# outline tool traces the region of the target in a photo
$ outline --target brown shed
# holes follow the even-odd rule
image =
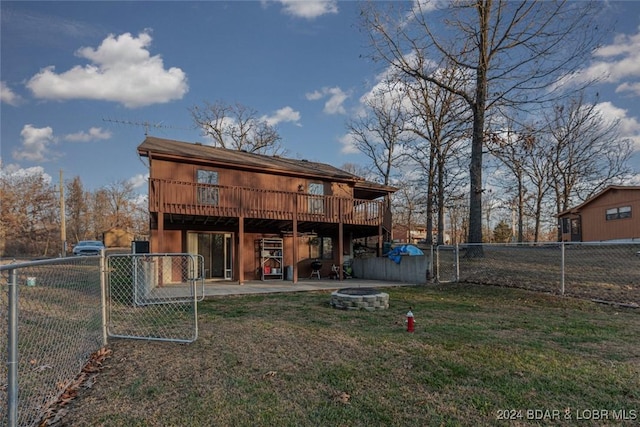
[[[107,248],[119,248],[130,247],[132,242],[134,239],[134,234],[121,228],[113,227],[103,232],[103,242]]]
[[[575,207],[558,214],[559,225],[563,241],[603,241],[640,239],[640,186],[609,186],[599,193]]]

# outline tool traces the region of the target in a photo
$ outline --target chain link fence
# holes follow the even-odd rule
[[[0,320],[5,333],[0,334],[0,398],[3,403],[0,407],[0,425],[15,426],[45,425],[55,411],[55,406],[65,393],[77,385],[77,379],[93,355],[106,345],[108,337],[116,337],[185,342],[193,342],[197,337],[197,304],[204,296],[203,263],[201,257],[187,254],[116,254],[107,256],[73,257],[0,265]]]
[[[108,336],[112,337],[185,342],[191,342],[197,339],[197,302],[204,298],[203,260],[201,256],[188,254],[119,254],[107,256],[108,297],[107,302]]]
[[[0,366],[0,400],[4,403],[0,407],[0,421],[2,425],[18,426],[29,426],[38,425],[65,390],[78,375],[93,353],[105,344],[102,311],[101,270],[101,256],[64,258],[0,265],[0,316],[4,333],[0,334],[0,356],[3,362]]]
[[[640,243],[588,243],[562,243],[508,244],[462,244],[455,246],[439,246],[436,251],[437,279],[442,283],[457,281],[493,285],[515,287],[544,292],[629,305],[635,307],[640,306]]]

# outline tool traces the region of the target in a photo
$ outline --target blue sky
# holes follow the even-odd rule
[[[161,138],[207,142],[194,127],[188,108],[208,102],[242,103],[276,126],[289,156],[333,164],[366,163],[366,158],[350,149],[344,123],[359,110],[361,101],[373,88],[384,69],[364,58],[368,40],[359,27],[357,2],[316,1],[84,2],[1,2],[1,155],[4,168],[13,171],[40,167],[55,183],[62,168],[66,181],[79,175],[86,189],[93,190],[118,181],[132,180],[140,192],[146,192],[146,166],[136,155],[136,147],[143,141],[145,128],[134,123],[151,123],[150,134]],[[615,31],[585,67],[583,75],[605,72],[608,77],[598,88],[603,115],[620,119],[622,134],[633,139],[637,154],[632,158],[636,173],[640,173],[640,1],[602,2],[608,20],[615,20]]]

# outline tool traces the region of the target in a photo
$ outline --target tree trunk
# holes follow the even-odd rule
[[[445,199],[444,178],[444,162],[441,155],[439,156],[438,167],[438,185],[437,189],[438,209],[438,236],[437,245],[444,245],[444,203]]]
[[[475,99],[472,106],[473,112],[473,129],[470,168],[469,224],[468,239],[469,243],[482,243],[482,173],[484,138],[484,128],[487,91],[488,49],[489,41],[488,36],[490,11],[492,6],[492,0],[485,1],[477,4],[480,20],[478,63],[476,73]]]

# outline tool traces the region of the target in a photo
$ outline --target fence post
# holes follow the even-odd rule
[[[428,281],[431,282],[435,279],[434,274],[434,247],[435,247],[432,243],[430,246],[430,259],[428,267],[429,271]]]
[[[101,307],[102,323],[103,345],[104,346],[108,345],[107,336],[107,310],[106,306],[107,300],[106,292],[107,288],[106,283],[106,277],[107,275],[105,257],[106,252],[104,249],[101,251],[100,264],[100,276],[101,298]]]
[[[7,376],[7,383],[8,387],[7,392],[7,404],[8,426],[13,427],[17,426],[18,410],[18,294],[17,273],[15,269],[11,269],[9,273],[8,300],[8,334],[7,365],[8,369]]]
[[[565,242],[561,242],[561,295],[563,295],[564,297],[565,291]]]
[[[435,278],[437,283],[440,283],[440,246],[437,246],[435,251],[435,255],[436,259],[434,268],[435,274]]]
[[[454,255],[455,263],[455,282],[458,283],[459,281],[460,274],[459,265],[459,245],[460,244],[456,243],[455,248],[455,257]]]

